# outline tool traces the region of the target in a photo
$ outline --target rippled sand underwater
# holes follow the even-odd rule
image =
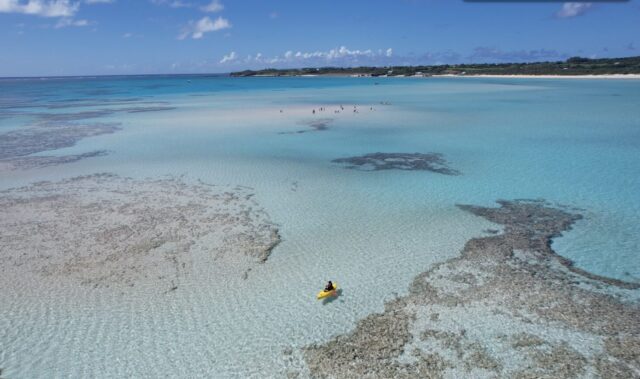
[[[362,371],[343,371],[342,361],[324,360],[325,351],[350,346],[359,351],[378,326],[387,331],[386,318],[401,326],[406,313],[419,312],[395,341],[377,340],[384,346],[377,356],[367,349],[349,360],[373,369],[368,359],[400,363],[393,375],[436,375],[514,376],[522,365],[537,363],[541,370],[529,374],[564,376],[549,360],[560,356],[580,363],[582,377],[640,369],[615,351],[637,349],[638,291],[640,280],[640,206],[637,198],[640,188],[640,85],[639,81],[512,79],[473,79],[144,77],[0,81],[0,174],[1,194],[0,281],[0,377],[149,377],[166,376],[251,377],[322,376],[332,372],[361,377]],[[545,310],[545,301],[518,303],[511,297],[494,306],[477,302],[508,282],[494,273],[488,285],[456,258],[489,250],[468,243],[509,237],[511,223],[523,210],[542,219],[520,231],[552,237],[552,244],[543,249],[532,239],[508,239],[516,250],[508,264],[540,275],[533,285],[557,290],[548,298],[561,305],[567,294],[602,305],[571,312],[618,310],[599,316],[623,327],[619,330],[591,328],[594,318]],[[517,200],[504,220],[458,204],[493,208],[498,199]],[[342,295],[329,302],[316,302],[315,295],[329,278],[341,283]],[[456,321],[460,311],[443,294],[472,300],[473,316]],[[442,295],[414,290],[422,277]],[[528,340],[516,359],[500,351]],[[514,336],[499,338],[497,324],[512,324]],[[485,261],[494,270],[504,270],[493,254]],[[543,229],[568,216],[570,224]],[[586,340],[595,348],[577,349]],[[520,203],[517,199],[547,200]]]

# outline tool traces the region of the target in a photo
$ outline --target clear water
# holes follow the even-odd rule
[[[359,318],[383,309],[383,302],[405,292],[412,277],[437,262],[456,256],[466,241],[493,225],[456,209],[455,203],[490,205],[497,199],[540,198],[584,209],[585,219],[553,244],[557,251],[591,272],[640,283],[640,80],[598,80],[442,78],[235,78],[185,77],[97,78],[0,81],[0,119],[0,132],[21,128],[32,122],[28,112],[73,112],[114,107],[106,104],[80,108],[43,109],[48,105],[80,99],[138,99],[177,107],[169,111],[113,115],[94,120],[122,122],[123,131],[82,140],[72,147],[44,153],[64,155],[106,149],[111,154],[57,167],[1,174],[2,189],[37,181],[105,171],[141,178],[185,174],[188,179],[254,187],[257,199],[280,226],[283,239],[266,264],[253,271],[248,281],[230,277],[222,289],[212,278],[216,268],[202,268],[174,297],[140,294],[134,296],[51,293],[25,298],[0,293],[0,364],[8,377],[281,377],[286,369],[282,350],[322,341],[351,329]],[[401,171],[362,172],[344,169],[331,163],[331,159],[375,152],[440,152],[463,176]],[[344,297],[323,307],[313,296],[326,279],[336,279],[344,289]],[[317,118],[334,118],[329,130],[299,134],[279,134],[308,128],[300,123]],[[313,117],[311,109],[326,106],[328,111]],[[342,103],[348,112],[332,113]],[[349,113],[354,103],[359,105],[360,113]]]

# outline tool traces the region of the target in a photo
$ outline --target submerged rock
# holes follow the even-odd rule
[[[392,169],[414,171],[429,171],[446,175],[460,175],[460,172],[449,167],[447,161],[443,158],[442,154],[436,153],[382,153],[381,152],[359,156],[335,159],[331,162],[345,164],[347,169],[354,169],[366,171],[390,170]]]
[[[0,135],[0,159],[12,158],[25,156],[40,152],[58,149],[75,145],[76,142],[84,138],[105,134],[113,133],[120,130],[119,124],[110,123],[77,124],[73,123],[53,123],[44,125],[11,131]]]
[[[503,234],[471,239],[465,246],[460,257],[441,263],[416,277],[410,287],[410,293],[386,304],[384,313],[371,315],[358,323],[354,331],[323,344],[309,346],[303,349],[305,361],[313,378],[433,378],[448,377],[503,378],[571,378],[587,376],[626,378],[638,377],[640,369],[640,308],[637,299],[639,285],[602,277],[574,268],[569,260],[557,255],[551,247],[551,240],[570,228],[581,216],[543,201],[500,201],[499,209],[464,205],[460,208],[504,226]]]
[[[311,129],[306,129],[289,132],[281,132],[278,134],[301,134],[310,132],[321,131],[325,131],[329,129],[329,125],[334,121],[332,118],[323,118],[321,119],[317,119],[305,121],[300,122],[299,124],[309,127]]]
[[[126,104],[138,105],[119,108],[108,108],[96,110],[62,113],[41,113],[35,114],[44,122],[67,122],[84,120],[108,116],[119,113],[134,113],[151,112],[172,110],[177,109],[176,107],[164,105],[156,105],[156,103],[151,103],[151,105],[145,105],[149,102],[130,102]],[[105,103],[105,105],[118,105],[118,103]],[[81,103],[78,105],[82,106],[85,104]],[[54,106],[60,107],[58,103]],[[96,105],[100,105],[98,102]]]
[[[162,111],[173,110],[177,109],[177,107],[169,106],[141,106],[137,107],[133,107],[120,109],[117,111],[123,111],[129,113],[155,112]]]
[[[29,156],[10,158],[0,160],[0,172],[5,171],[12,171],[20,169],[26,169],[39,168],[74,162],[84,159],[94,157],[104,156],[108,154],[108,152],[104,150],[100,150],[87,153],[73,155],[55,156]]]

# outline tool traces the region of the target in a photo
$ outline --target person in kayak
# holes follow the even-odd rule
[[[327,285],[326,285],[324,290],[325,292],[329,292],[335,289],[334,285],[333,285],[332,281],[328,281]]]

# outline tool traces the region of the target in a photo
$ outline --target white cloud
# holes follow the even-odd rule
[[[255,57],[251,56],[253,55],[248,55],[244,60],[245,63],[250,63],[255,61],[256,62],[260,62],[262,59],[262,53],[257,53]]]
[[[222,11],[224,9],[224,5],[217,0],[214,0],[210,3],[200,8],[202,11],[207,12],[214,13]]]
[[[89,21],[84,19],[76,20],[75,20],[71,18],[62,18],[55,24],[54,28],[59,29],[59,28],[72,27],[70,26],[81,27],[87,26],[91,23]]]
[[[0,13],[18,13],[31,15],[35,15],[43,17],[73,17],[78,10],[81,3],[78,2],[73,2],[69,0],[30,0],[26,1],[16,0],[0,0]]]
[[[481,63],[496,63],[519,62],[550,61],[555,61],[565,59],[565,55],[555,50],[549,49],[519,50],[515,50],[505,51],[495,47],[476,47],[471,55],[466,58],[467,61]]]
[[[132,72],[137,69],[137,65],[135,64],[128,64],[124,63],[126,64],[108,64],[103,66],[103,69],[110,72]]]
[[[173,8],[185,8],[192,7],[193,5],[193,4],[186,2],[184,2],[179,0],[170,1],[168,5]]]
[[[229,28],[232,26],[228,19],[225,19],[221,17],[219,17],[214,21],[213,26],[213,31],[215,31]]]
[[[173,8],[188,8],[193,7],[193,3],[186,2],[179,0],[150,0],[152,4],[159,5],[166,5]]]
[[[561,9],[556,13],[556,17],[561,18],[570,18],[582,15],[588,11],[592,7],[592,3],[583,3],[571,2],[567,2],[563,4]]]
[[[237,55],[236,52],[232,51],[230,54],[226,55],[224,55],[220,62],[222,64],[235,61],[237,59]]]
[[[212,20],[207,16],[195,22],[191,20],[188,25],[184,29],[177,39],[184,39],[190,36],[193,39],[199,39],[203,37],[204,33],[230,28],[232,27],[231,23],[226,18],[219,17],[214,20]]]
[[[282,56],[277,55],[273,57],[264,57],[261,53],[257,53],[255,56],[249,55],[242,61],[245,63],[255,65],[269,65],[288,66],[311,65],[327,65],[334,64],[343,65],[374,64],[384,64],[389,62],[393,53],[393,49],[380,50],[374,51],[370,49],[364,50],[351,50],[344,46],[324,51],[313,51],[307,52],[299,51],[295,52],[291,50],[284,52]],[[237,60],[237,55],[233,53],[233,57],[225,55],[219,63],[229,63]]]

